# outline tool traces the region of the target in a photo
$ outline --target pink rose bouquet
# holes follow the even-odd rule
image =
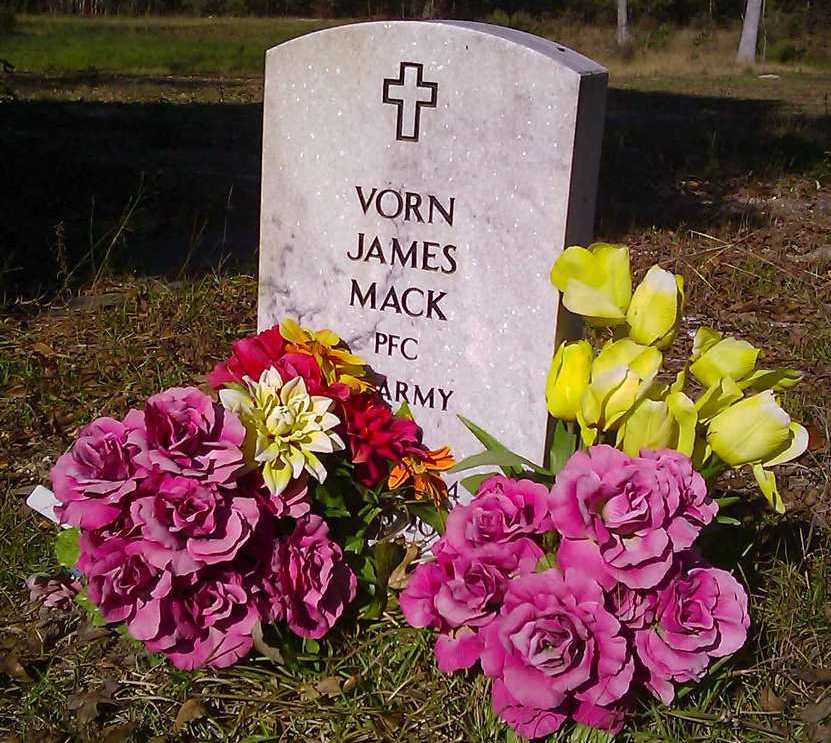
[[[673,450],[644,450],[634,458],[605,444],[572,454],[555,475],[533,466],[534,480],[496,476],[478,480],[477,494],[467,505],[457,505],[448,515],[445,532],[434,547],[434,560],[418,565],[398,601],[409,624],[436,631],[435,657],[440,671],[451,672],[479,665],[492,682],[492,705],[498,716],[524,737],[546,737],[568,723],[593,727],[615,734],[621,729],[638,693],[649,692],[665,703],[672,702],[675,684],[701,680],[712,660],[735,652],[744,644],[749,626],[746,592],[728,572],[708,566],[691,551],[702,529],[714,521],[719,509],[688,457]],[[553,484],[541,484],[548,474]]]
[[[331,331],[312,332],[290,321],[234,344],[232,356],[217,366],[208,378],[218,392],[219,402],[195,387],[176,387],[148,398],[142,410],[130,410],[122,421],[104,417],[89,424],[51,470],[59,521],[76,529],[77,555],[70,565],[83,575],[85,596],[106,623],[123,623],[130,635],[183,669],[230,666],[251,651],[258,624],[284,623],[292,634],[311,641],[326,637],[345,615],[380,616],[386,599],[390,550],[404,554],[400,536],[417,517],[434,522],[448,492],[437,472],[454,464],[447,451],[429,452],[421,442],[421,428],[406,415],[396,415],[375,387],[368,369]],[[30,589],[46,605],[65,605],[72,597],[69,584],[37,582]],[[379,515],[397,512],[399,527],[390,533]],[[407,477],[405,473],[430,470],[429,482]],[[386,551],[384,562],[376,564],[378,550]]]

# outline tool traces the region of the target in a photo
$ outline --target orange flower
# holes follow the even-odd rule
[[[443,506],[448,496],[447,485],[438,473],[449,469],[456,463],[448,447],[444,447],[433,451],[427,451],[423,457],[406,456],[391,469],[388,482],[389,489],[395,490],[412,480],[416,499],[431,500],[439,509]]]
[[[359,392],[374,389],[374,385],[366,378],[367,371],[364,359],[352,353],[342,345],[340,337],[331,330],[310,331],[289,318],[285,318],[280,324],[280,333],[287,342],[286,351],[314,356],[328,384],[340,382]]]

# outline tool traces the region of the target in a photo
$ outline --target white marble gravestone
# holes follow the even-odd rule
[[[546,374],[563,319],[558,323],[558,297],[547,276],[555,257],[567,244],[586,244],[591,240],[607,78],[605,68],[559,45],[525,33],[480,23],[403,21],[354,24],[314,33],[271,48],[266,59],[259,299],[259,328],[268,327],[288,314],[309,327],[334,329],[388,381],[382,392],[394,407],[408,401],[431,446],[449,444],[459,458],[481,449],[455,416],[464,414],[530,459],[543,460],[547,418],[544,390]]]

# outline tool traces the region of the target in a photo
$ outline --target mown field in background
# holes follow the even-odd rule
[[[231,19],[80,19],[23,17],[13,35],[0,37],[0,57],[16,65],[17,72],[0,77],[0,503],[0,740],[4,743],[246,741],[489,743],[506,739],[491,713],[486,685],[472,674],[441,675],[434,666],[428,634],[405,628],[394,605],[383,627],[364,627],[314,656],[279,666],[260,656],[221,673],[182,674],[110,630],[90,626],[80,612],[41,615],[27,603],[23,580],[34,571],[55,571],[52,528],[23,504],[80,427],[99,415],[120,416],[154,392],[175,384],[198,384],[234,338],[255,330],[263,50],[282,39],[320,27],[320,21]],[[636,29],[639,45],[625,57],[615,51],[611,28],[536,28],[610,65],[612,73],[601,168],[596,236],[630,245],[639,277],[654,260],[686,277],[689,309],[682,337],[709,323],[769,349],[763,363],[802,368],[806,380],[787,395],[787,405],[812,431],[811,449],[800,462],[785,467],[779,482],[790,512],[781,519],[763,513],[753,483],[730,482],[743,501],[733,512],[744,525],[714,532],[737,555],[751,595],[752,632],[747,647],[670,710],[646,703],[620,743],[757,743],[831,740],[831,289],[831,73],[808,55],[750,73],[729,65],[739,31]]]
[[[286,18],[98,17],[20,16],[12,34],[0,35],[0,57],[9,60],[20,71],[55,73],[82,72],[121,72],[154,74],[216,74],[261,75],[264,51],[286,39],[348,21]],[[614,29],[607,26],[589,26],[554,18],[542,20],[521,12],[510,16],[499,10],[483,20],[550,37],[604,63],[616,74],[689,74],[718,75],[732,62],[739,36],[738,22],[730,27],[677,28],[666,24],[642,23],[633,27],[634,43],[623,53],[614,44]],[[782,29],[765,49],[765,69],[811,70],[831,67],[831,36],[820,29],[802,31],[791,37],[792,30]]]

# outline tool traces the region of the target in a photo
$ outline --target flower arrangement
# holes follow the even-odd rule
[[[176,387],[148,398],[142,410],[131,410],[122,420],[99,418],[83,429],[71,449],[58,460],[51,473],[60,523],[73,527],[58,538],[63,563],[81,572],[85,584],[84,603],[98,611],[104,623],[122,623],[128,634],[182,669],[229,666],[247,654],[262,637],[262,626],[277,623],[310,643],[323,638],[348,613],[375,618],[384,610],[389,574],[404,556],[401,534],[418,519],[435,524],[448,492],[438,473],[455,464],[447,449],[429,452],[422,443],[422,431],[404,409],[396,415],[379,394],[367,366],[330,331],[312,332],[287,319],[281,325],[235,343],[229,359],[217,365],[208,378],[219,400],[193,387]],[[64,601],[68,589],[41,583],[30,588]]]
[[[709,565],[698,537],[713,522],[739,523],[718,512],[737,500],[710,495],[717,477],[725,470],[749,465],[765,497],[777,511],[785,510],[771,469],[804,453],[808,433],[781,408],[777,393],[799,381],[794,369],[757,369],[759,349],[706,327],[696,331],[691,359],[672,381],[659,378],[664,353],[675,338],[683,310],[683,280],[654,265],[633,293],[627,248],[599,243],[589,248],[568,247],[550,272],[566,308],[610,335],[596,351],[588,340],[564,341],[556,350],[546,384],[547,407],[556,421],[547,461],[543,467],[514,453],[469,420],[462,420],[487,449],[457,464],[453,471],[498,465],[504,474],[472,475],[461,482],[475,497],[451,509],[442,536],[434,546],[434,559],[417,566],[399,600],[408,624],[436,632],[435,655],[439,669],[448,673],[476,666],[491,680],[493,711],[520,735],[532,739],[571,729],[572,740],[587,740],[618,733],[639,695],[650,694],[667,705],[673,701],[678,686],[700,681],[716,659],[726,658],[744,645],[750,623],[746,590],[727,570]]]

